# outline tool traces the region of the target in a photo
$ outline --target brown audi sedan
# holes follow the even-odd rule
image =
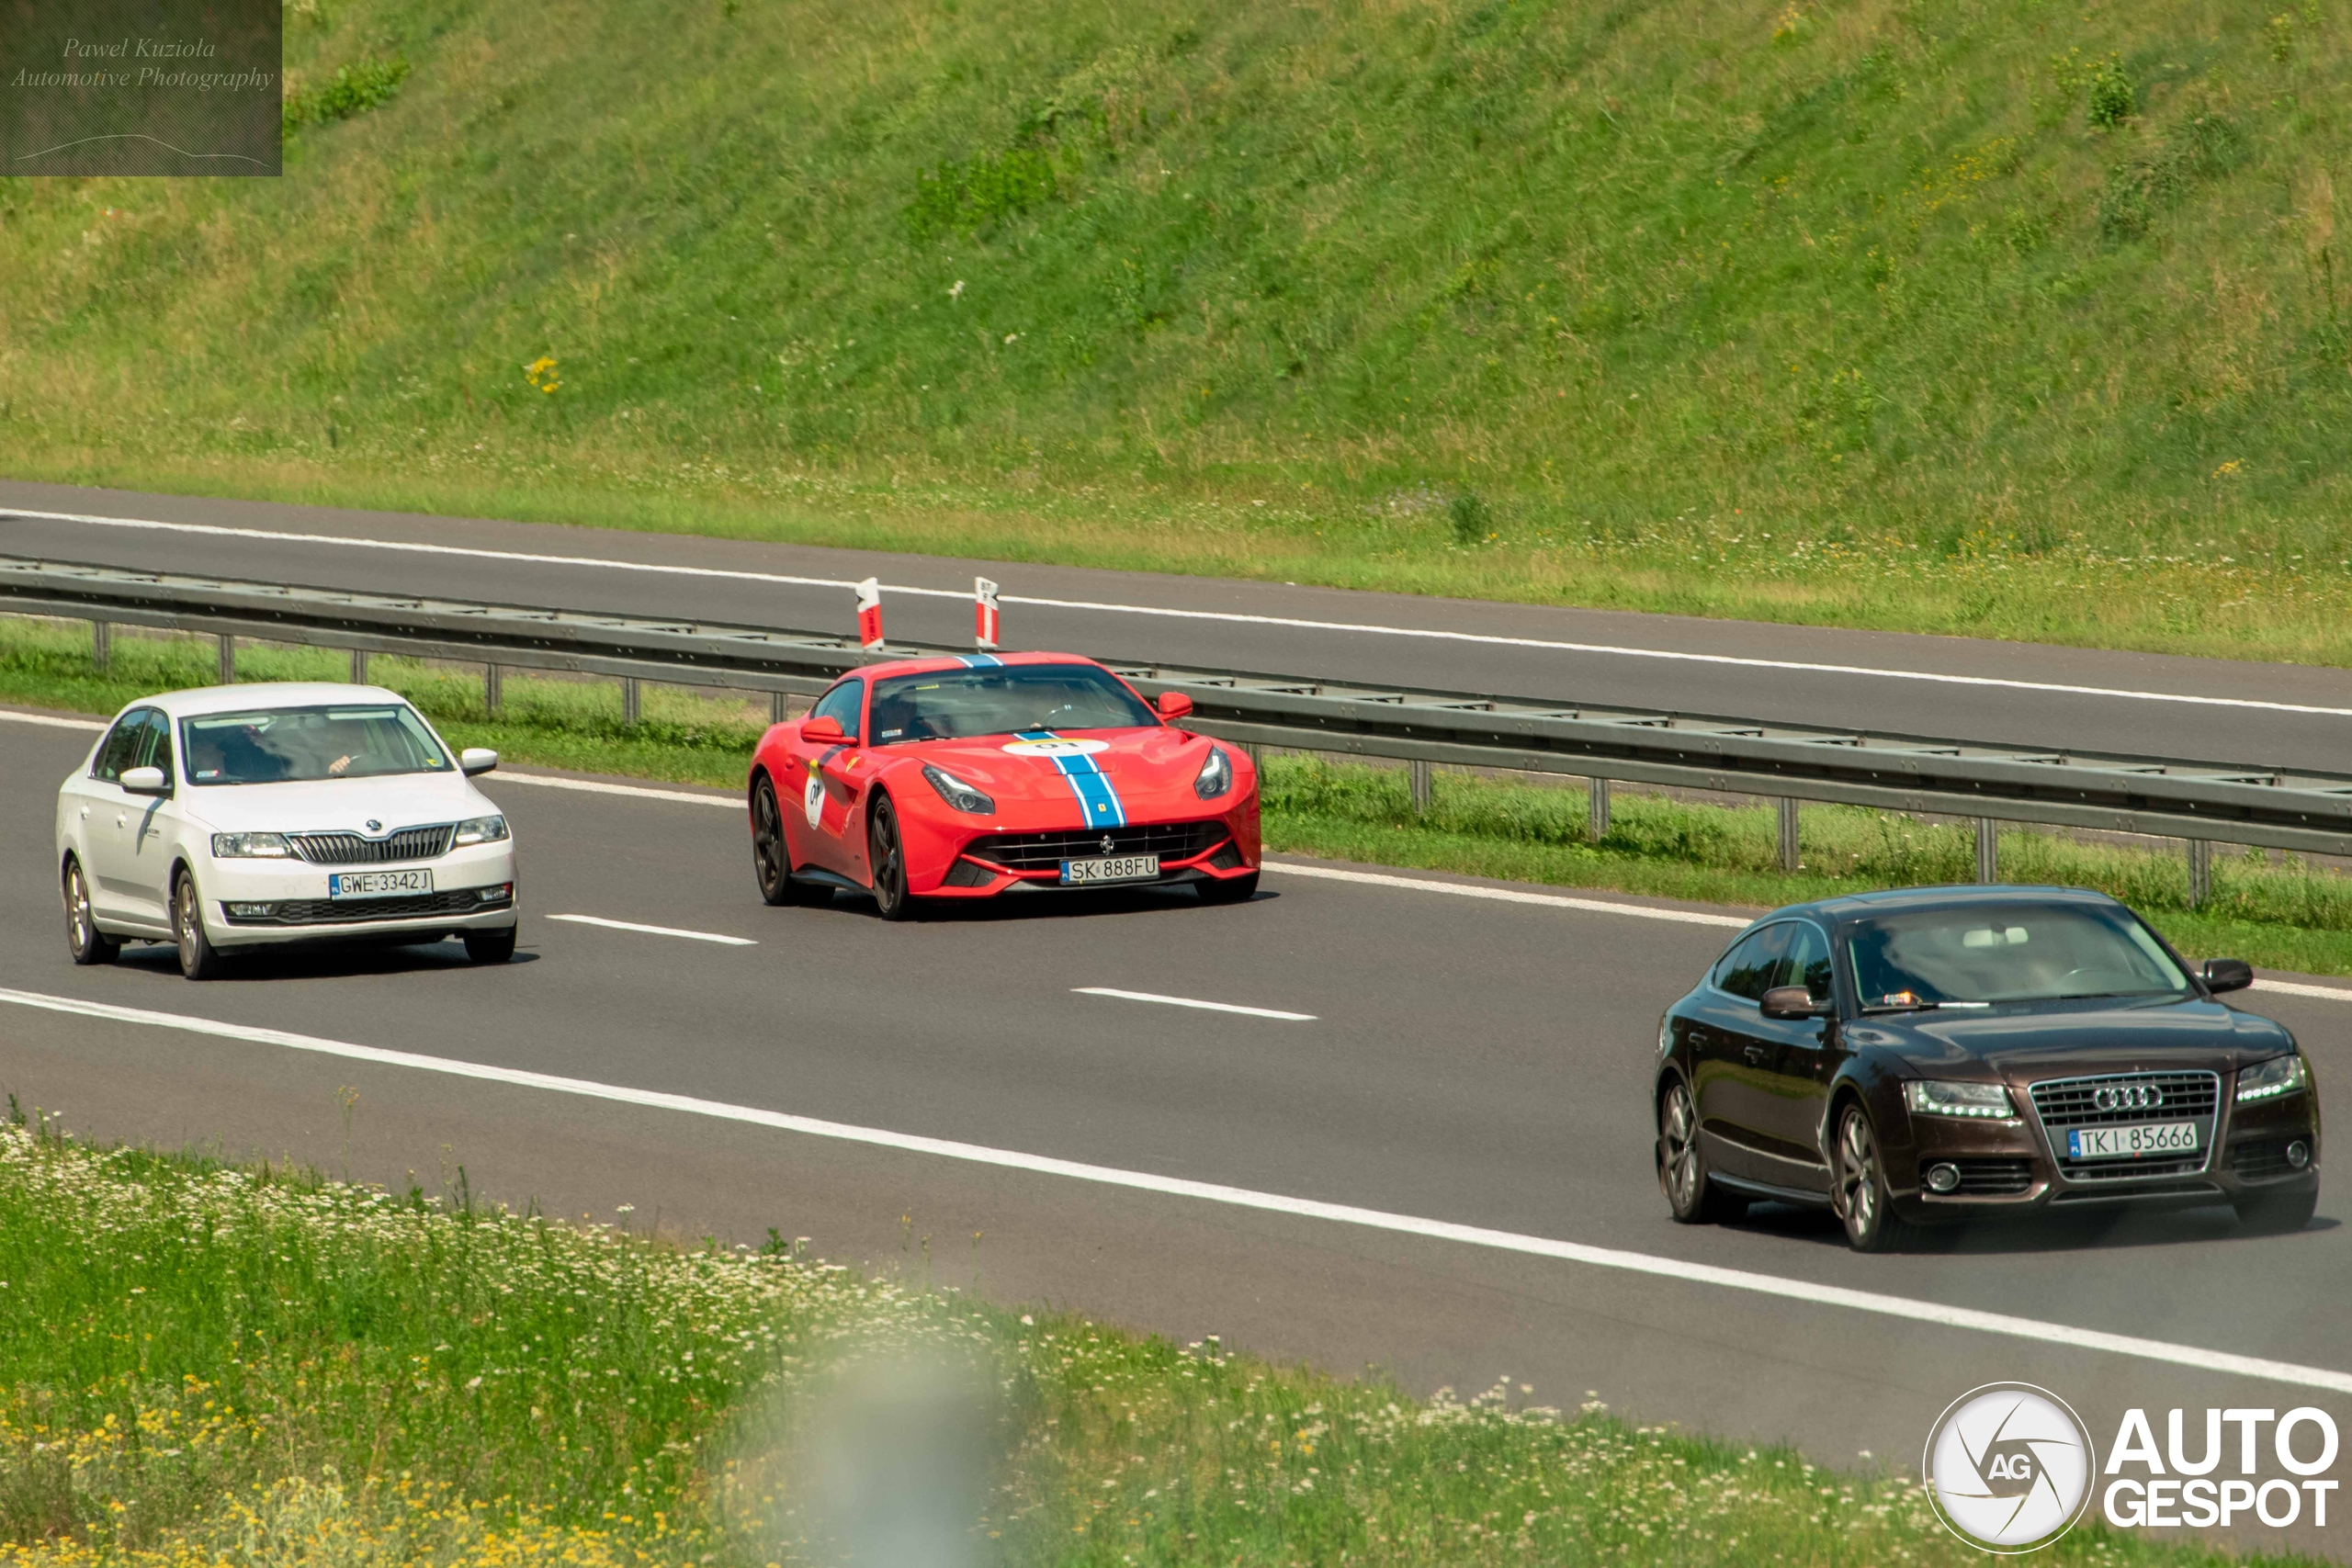
[[[2286,1028],[2214,999],[2253,983],[2248,964],[2222,958],[2192,967],[2128,908],[2099,893],[2052,887],[1975,886],[1917,889],[1829,899],[1779,910],[1750,926],[1661,1021],[1654,1096],[1657,1176],[1677,1220],[1700,1224],[1736,1216],[1755,1200],[1828,1206],[1858,1250],[1898,1247],[1920,1225],[2092,1204],[2233,1205],[2243,1224],[2260,1231],[2300,1230],[2315,1212],[2321,1158],[2321,1119],[2312,1069]]]

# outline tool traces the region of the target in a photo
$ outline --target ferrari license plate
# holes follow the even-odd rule
[[[2132,1157],[2158,1154],[2194,1154],[2199,1146],[2197,1124],[2189,1122],[2069,1129],[2067,1135],[2067,1155],[2072,1159],[2093,1159]]]
[[[1159,858],[1156,855],[1118,856],[1082,860],[1065,860],[1062,863],[1061,883],[1066,886],[1106,884],[1156,879],[1159,874]]]
[[[330,874],[329,899],[427,894],[434,890],[430,870],[419,870]]]

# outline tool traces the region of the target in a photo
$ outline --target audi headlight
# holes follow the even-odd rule
[[[1214,799],[1230,791],[1233,784],[1233,771],[1229,759],[1222,748],[1212,746],[1208,756],[1193,783],[1196,795],[1204,800]]]
[[[211,852],[217,858],[290,858],[294,852],[287,836],[277,832],[229,832],[211,835]]]
[[[493,815],[461,821],[457,826],[453,845],[459,847],[504,840],[511,836],[503,815]]]
[[[2291,1053],[2242,1069],[2238,1072],[2236,1099],[2240,1103],[2277,1098],[2301,1089],[2309,1081],[2305,1064],[2300,1054]]]
[[[956,810],[977,815],[993,815],[997,809],[993,799],[984,792],[935,766],[927,764],[922,767],[923,776],[944,801]]]
[[[1903,1085],[1906,1106],[1913,1113],[1981,1119],[2008,1119],[2016,1114],[2009,1093],[2004,1085],[1966,1081],[1909,1080]]]

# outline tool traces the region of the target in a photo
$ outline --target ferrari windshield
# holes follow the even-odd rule
[[[1842,938],[1861,1004],[1865,1008],[1996,1003],[2094,997],[2187,995],[2190,982],[2157,942],[2127,911],[2084,905],[1971,905],[1965,908],[1893,914],[1861,920],[1845,929]]]
[[[889,678],[877,683],[871,704],[871,732],[875,745],[1059,729],[1084,730],[1154,726],[1159,721],[1152,711],[1110,673],[1090,664],[1001,666],[945,671]]]
[[[182,720],[182,739],[187,777],[198,785],[267,784],[450,771],[451,763],[444,749],[413,710],[403,705],[375,704],[266,710],[195,716]]]

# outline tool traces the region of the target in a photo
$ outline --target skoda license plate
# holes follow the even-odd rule
[[[2069,1129],[2067,1135],[2067,1156],[2075,1159],[2134,1157],[2150,1155],[2194,1154],[2199,1146],[2197,1125],[2190,1122]]]
[[[1066,886],[1107,884],[1157,879],[1159,874],[1159,863],[1157,854],[1148,854],[1067,861],[1062,862],[1061,883]]]
[[[328,897],[332,899],[429,894],[434,890],[430,870],[414,870],[330,874]]]

